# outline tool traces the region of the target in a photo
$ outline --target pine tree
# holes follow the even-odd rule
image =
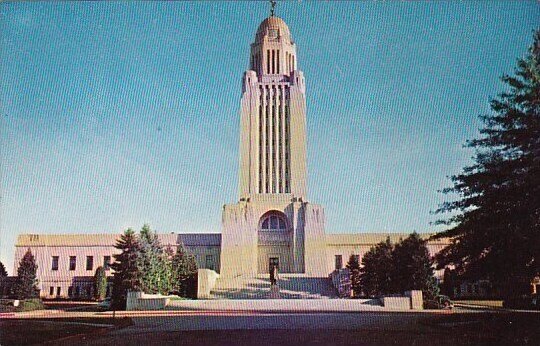
[[[174,252],[171,246],[167,244],[167,246],[164,250],[163,258],[163,262],[162,262],[165,267],[164,270],[164,278],[166,289],[166,294],[170,294],[172,292],[173,288],[173,264]]]
[[[393,246],[389,237],[385,241],[380,243],[373,247],[366,253],[362,259],[362,267],[360,270],[360,284],[362,292],[367,296],[374,297],[392,293],[392,281],[391,276],[393,264],[392,256]]]
[[[443,281],[441,285],[441,289],[442,293],[452,298],[453,298],[455,294],[454,292],[455,288],[459,287],[460,283],[455,270],[449,268],[445,268],[443,277]]]
[[[194,254],[188,253],[186,264],[186,269],[187,277],[184,284],[185,288],[186,297],[193,298],[197,298],[197,278],[198,268]]]
[[[426,245],[426,241],[420,238],[420,236],[415,232],[405,239],[396,244],[393,253],[393,270],[392,277],[393,281],[392,285],[394,293],[401,293],[411,290],[422,290],[426,296],[432,298],[439,293],[437,283],[434,277],[433,262]]]
[[[142,274],[141,279],[141,288],[145,293],[156,294],[154,293],[168,294],[170,290],[170,271],[166,254],[158,238],[157,234],[150,229],[149,225],[145,224],[142,228],[140,232],[141,251],[138,263],[139,269]]]
[[[7,271],[3,263],[1,261],[0,263],[0,278],[3,277],[7,277],[8,275]]]
[[[350,273],[351,284],[351,288],[355,297],[359,297],[361,294],[360,271],[360,264],[358,260],[358,257],[354,255],[351,255],[348,262],[346,266],[349,269]]]
[[[172,287],[171,289],[173,293],[183,297],[189,297],[196,298],[197,282],[197,266],[195,258],[193,255],[188,253],[182,243],[177,247],[177,251],[172,260]]]
[[[15,293],[19,299],[25,299],[37,297],[38,290],[37,285],[38,285],[38,281],[36,276],[36,272],[38,267],[32,254],[31,250],[28,248],[25,254],[21,260],[17,272],[17,279],[15,285]]]
[[[493,283],[501,283],[508,288],[502,292],[508,294],[516,293],[517,282],[529,281],[540,269],[540,29],[534,33],[534,42],[525,58],[519,59],[513,76],[503,75],[502,80],[507,86],[507,90],[491,101],[491,114],[480,116],[484,123],[480,138],[468,142],[467,146],[476,149],[475,164],[465,168],[461,174],[452,177],[453,186],[442,192],[458,194],[459,200],[442,204],[436,212],[450,212],[454,215],[438,222],[449,226],[447,230],[437,235],[436,238],[447,237],[452,239],[452,244],[436,256],[439,269],[451,264],[462,277],[475,280],[488,279]]]
[[[112,304],[115,309],[125,309],[127,290],[140,291],[140,273],[137,264],[140,251],[140,245],[135,233],[132,229],[127,229],[117,242],[114,247],[122,252],[118,254],[114,255],[115,262],[111,266],[114,271],[113,278],[113,283]]]
[[[101,266],[100,266],[96,269],[94,277],[94,298],[101,301],[101,300],[105,299],[106,295],[107,287],[107,280],[106,273],[105,269]]]

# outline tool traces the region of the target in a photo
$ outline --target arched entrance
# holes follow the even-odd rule
[[[291,249],[290,245],[291,241],[291,228],[288,220],[284,212],[273,210],[267,212],[260,217],[258,228],[258,273],[269,273],[269,269],[270,265],[276,265],[280,273],[288,273],[292,271]]]

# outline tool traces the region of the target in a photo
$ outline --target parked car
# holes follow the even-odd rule
[[[513,309],[525,309],[540,310],[540,294],[534,294],[532,295],[525,295],[514,297],[509,298],[504,301],[503,307]]]
[[[107,310],[111,308],[111,297],[108,297],[104,299],[104,300],[97,304],[98,308],[102,309]]]
[[[454,307],[454,303],[452,302],[448,296],[442,295],[438,295],[440,296],[435,297],[435,299],[430,299],[424,300],[424,308],[427,309],[451,309]]]

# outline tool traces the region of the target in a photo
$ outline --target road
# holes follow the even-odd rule
[[[93,331],[54,340],[51,344],[58,345],[84,344],[93,345],[135,345],[139,344],[164,346],[177,344],[196,345],[328,345],[346,345],[413,344],[417,345],[508,344],[535,344],[540,338],[540,314],[531,312],[516,312],[488,309],[484,310],[456,308],[452,311],[402,311],[317,312],[214,311],[155,311],[118,313],[116,319],[132,319],[132,325],[122,328],[97,328]],[[99,319],[110,319],[105,322],[110,323],[111,314],[75,311],[59,312],[48,315],[47,322],[60,324],[75,317],[95,322]],[[44,316],[27,314],[25,318],[30,320],[43,319]]]
[[[453,312],[373,312],[341,313],[293,313],[199,312],[191,312],[175,315],[132,316],[134,325],[94,337],[90,336],[84,337],[80,342],[90,345],[132,345],[136,344],[155,345],[266,345],[353,345],[405,344],[426,345],[497,344],[498,340],[510,345],[514,339],[507,339],[506,335],[526,335],[517,330],[509,332],[497,327],[503,337],[478,328],[479,320],[466,321],[472,316],[483,316],[497,313],[492,311],[465,310],[457,309]],[[74,340],[65,340],[57,345],[71,345]],[[519,339],[517,344],[523,344],[523,340]]]

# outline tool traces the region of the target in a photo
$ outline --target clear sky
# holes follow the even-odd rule
[[[1,180],[0,259],[12,274],[15,237],[20,233],[119,233],[127,227],[139,228],[146,222],[160,232],[220,232],[221,205],[238,201],[238,148],[241,77],[248,64],[249,48],[259,23],[269,14],[269,4],[258,2],[143,3],[139,2],[1,3],[0,8],[1,68]],[[471,162],[472,151],[462,147],[465,140],[478,135],[478,115],[488,112],[488,100],[503,90],[499,75],[512,72],[517,57],[524,55],[540,16],[538,2],[306,2],[278,3],[276,13],[288,23],[298,48],[298,66],[305,74],[307,84],[309,201],[326,206],[327,233],[434,231],[432,210],[446,198],[436,191],[451,184],[447,178]]]

